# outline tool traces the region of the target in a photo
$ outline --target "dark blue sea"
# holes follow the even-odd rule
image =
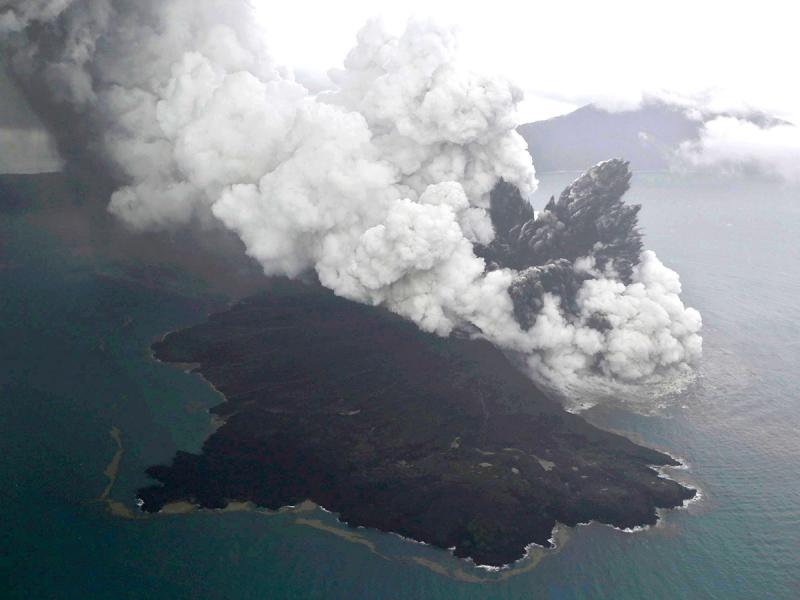
[[[137,518],[134,490],[148,483],[144,468],[170,460],[176,450],[197,451],[213,427],[206,410],[221,400],[200,378],[152,360],[148,346],[166,332],[198,322],[231,299],[213,283],[166,265],[156,276],[138,271],[134,259],[94,232],[93,219],[58,205],[41,185],[22,200],[0,205],[0,595],[4,598],[343,598],[431,598],[800,599],[800,190],[765,181],[637,173],[627,200],[642,203],[641,221],[647,245],[682,276],[685,302],[701,311],[704,321],[704,358],[690,387],[665,398],[645,399],[639,407],[604,405],[585,414],[593,422],[684,458],[690,467],[673,475],[701,488],[702,499],[683,510],[665,512],[658,527],[628,534],[597,524],[561,532],[559,548],[501,573],[486,573],[450,557],[446,552],[368,530],[347,530],[319,508],[307,513],[205,512]],[[543,174],[537,205],[568,183],[575,174]]]

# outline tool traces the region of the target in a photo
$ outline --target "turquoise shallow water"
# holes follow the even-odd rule
[[[40,207],[0,213],[0,523],[2,597],[20,598],[800,598],[800,410],[800,244],[800,192],[764,182],[713,180],[649,174],[636,176],[629,200],[643,203],[641,219],[648,246],[682,275],[686,301],[704,313],[705,354],[697,381],[653,416],[642,416],[620,407],[591,410],[588,417],[601,425],[630,432],[646,442],[687,458],[692,468],[683,475],[702,488],[704,499],[687,510],[668,512],[658,528],[630,535],[600,526],[579,527],[559,551],[545,557],[536,568],[504,581],[472,583],[443,576],[408,559],[421,557],[451,570],[459,564],[445,553],[374,532],[357,531],[384,556],[330,533],[296,523],[294,515],[200,513],[131,521],[107,514],[103,504],[91,503],[108,482],[103,472],[117,447],[108,430],[118,426],[124,449],[112,497],[132,506],[133,490],[147,482],[144,467],[168,460],[177,449],[196,450],[211,429],[205,409],[220,398],[199,379],[150,360],[149,343],[165,332],[200,320],[221,302],[189,278],[157,286],[130,280],[115,264],[81,252],[34,217]],[[543,176],[541,198],[571,180],[571,174]],[[335,527],[335,518],[319,511],[305,516]]]

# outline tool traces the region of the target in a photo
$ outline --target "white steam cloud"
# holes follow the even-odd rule
[[[800,184],[800,127],[787,123],[781,123],[768,126],[762,126],[749,120],[724,116],[715,118],[705,123],[698,140],[682,144],[679,151],[679,157],[694,167],[720,169],[726,172],[753,172],[776,177],[793,184]]]
[[[413,20],[399,37],[388,34],[379,22],[367,23],[341,69],[330,74],[334,90],[313,95],[271,60],[246,2],[214,0],[144,0],[122,4],[109,0],[23,1],[0,14],[16,73],[47,83],[55,100],[66,102],[89,119],[107,154],[128,182],[113,194],[109,209],[136,229],[218,221],[237,233],[267,274],[295,275],[313,268],[323,284],[345,298],[386,307],[430,331],[447,336],[455,327],[472,326],[503,349],[523,354],[532,370],[555,388],[580,390],[580,382],[617,379],[628,382],[652,382],[684,371],[700,355],[700,314],[682,305],[678,276],[645,251],[629,285],[606,273],[584,282],[578,296],[579,316],[567,316],[556,296],[547,296],[544,309],[530,329],[524,331],[516,321],[508,288],[518,273],[510,269],[488,270],[472,245],[489,243],[495,237],[488,211],[489,193],[501,177],[529,195],[537,185],[526,145],[515,129],[520,90],[502,79],[475,74],[460,63],[452,30]],[[39,45],[25,27],[38,19],[57,23],[63,39]],[[586,325],[599,312],[612,326],[601,332]]]
[[[680,298],[681,286],[678,274],[662,264],[653,251],[644,251],[634,269],[631,283],[626,285],[611,274],[599,274],[583,283],[577,295],[578,317],[571,320],[566,318],[557,297],[547,294],[542,311],[526,337],[534,345],[528,349],[528,364],[535,373],[543,374],[548,382],[555,382],[562,392],[580,399],[578,406],[590,404],[585,398],[588,388],[595,392],[592,396],[630,392],[625,383],[650,384],[654,393],[673,391],[672,384],[681,382],[691,374],[691,364],[698,360],[702,352],[702,339],[699,334],[702,324],[701,314],[694,309],[685,307]],[[610,327],[603,332],[590,325],[592,317],[599,314],[608,318]],[[579,259],[574,263],[577,270],[585,269],[590,260]]]

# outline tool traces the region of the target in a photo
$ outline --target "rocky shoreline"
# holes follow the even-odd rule
[[[171,466],[153,466],[147,472],[160,483],[138,491],[143,511],[156,512],[171,503],[183,501],[207,508],[222,508],[235,500],[275,510],[308,499],[338,514],[342,522],[395,533],[449,550],[480,565],[501,567],[522,558],[531,543],[550,548],[553,527],[595,521],[626,529],[656,524],[658,509],[682,506],[696,491],[659,476],[656,466],[680,464],[674,458],[593,426],[542,393],[487,341],[455,336],[445,339],[419,331],[415,326],[382,309],[351,303],[319,288],[279,279],[268,293],[252,297],[196,326],[170,334],[153,346],[155,357],[167,363],[198,363],[196,370],[227,398],[211,412],[225,423],[208,438],[200,454],[177,453]]]

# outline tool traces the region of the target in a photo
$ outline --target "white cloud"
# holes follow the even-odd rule
[[[766,127],[760,126],[750,121],[731,117],[718,117],[704,124],[699,141],[683,143],[678,156],[694,167],[719,169],[729,172],[753,172],[781,178],[790,183],[800,183],[800,128],[791,124],[782,124]]]
[[[254,0],[268,33],[271,47],[279,61],[323,72],[348,51],[356,31],[365,20],[381,13],[395,30],[401,29],[409,15],[430,16],[459,27],[462,56],[474,67],[506,75],[529,94],[576,106],[594,101],[615,108],[635,106],[646,95],[676,94],[703,102],[715,110],[754,107],[790,120],[800,112],[800,86],[793,74],[796,69],[796,23],[800,21],[800,6],[780,0],[765,0],[756,5],[713,0],[701,2],[679,0],[660,6],[633,0],[537,2],[527,3],[510,0],[476,3],[448,0],[410,0],[400,3],[388,0],[346,0],[334,3],[301,1],[282,4],[279,11],[268,0]],[[526,121],[550,116],[531,104],[521,118]]]

